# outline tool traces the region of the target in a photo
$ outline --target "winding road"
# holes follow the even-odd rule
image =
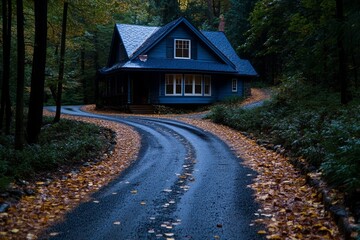
[[[140,153],[137,160],[114,181],[93,196],[94,201],[83,203],[67,215],[65,221],[47,230],[42,239],[49,238],[49,234],[55,232],[60,234],[49,239],[102,239],[235,239],[255,240],[264,238],[256,233],[259,229],[252,224],[257,208],[252,195],[252,190],[246,186],[251,183],[254,172],[241,165],[241,159],[237,158],[227,145],[211,133],[184,123],[173,120],[149,118],[145,117],[126,117],[92,114],[81,111],[79,106],[63,107],[63,113],[74,115],[98,118],[123,123],[133,127],[140,133],[142,139]]]

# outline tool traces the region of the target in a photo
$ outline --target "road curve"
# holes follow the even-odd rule
[[[213,135],[190,125],[172,120],[150,118],[107,116],[81,112],[79,107],[63,107],[63,113],[82,116],[94,117],[127,124],[135,128],[140,134],[142,139],[140,153],[136,162],[126,170],[115,180],[93,196],[93,201],[82,204],[65,216],[65,221],[48,229],[41,238],[45,239],[50,238],[49,234],[56,232],[60,234],[50,239],[103,239],[237,239],[251,240],[264,238],[257,234],[258,229],[250,223],[254,220],[257,207],[252,196],[252,189],[245,187],[251,183],[251,177],[254,173],[240,164],[241,159],[237,158],[226,144]]]

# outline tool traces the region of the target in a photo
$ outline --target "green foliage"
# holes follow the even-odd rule
[[[339,111],[337,118],[329,122],[321,132],[326,139],[324,147],[328,153],[324,161],[321,166],[327,179],[333,184],[337,186],[345,186],[349,191],[360,187],[360,178],[359,174],[360,170],[360,109],[359,105]]]
[[[246,39],[244,35],[250,27],[249,18],[250,13],[254,7],[255,1],[249,0],[243,1],[231,0],[230,2],[231,6],[229,10],[225,13],[226,25],[226,34],[230,42],[231,42],[235,49],[239,48],[244,43]],[[243,51],[240,55],[244,55]]]
[[[106,140],[102,135],[103,130],[95,125],[82,123],[76,121],[62,120],[58,123],[54,124],[49,123],[43,127],[39,138],[39,143],[35,145],[28,145],[23,150],[19,151],[14,150],[13,145],[13,139],[10,137],[1,137],[0,142],[0,180],[4,185],[14,178],[26,178],[37,172],[54,170],[60,165],[64,164],[69,165],[79,163],[83,160],[91,159],[97,156],[100,150],[106,146]],[[46,121],[50,122],[51,118]]]
[[[360,1],[344,1],[344,8],[345,22],[341,23],[335,16],[336,8],[336,1],[330,0],[310,0],[288,1],[259,0],[250,14],[250,25],[249,30],[245,33],[247,37],[241,48],[251,56],[254,64],[261,78],[266,80],[271,79],[273,83],[284,74],[289,73],[300,72],[305,78],[305,80],[316,84],[321,83],[333,89],[339,89],[340,84],[338,67],[339,61],[338,55],[339,51],[337,43],[340,38],[343,38],[345,50],[345,64],[347,69],[349,81],[358,86],[358,77],[360,57],[359,35],[358,33],[360,29],[359,21]]]
[[[242,109],[232,104],[224,104],[213,107],[209,116],[214,122],[224,124],[241,131],[251,132],[257,137],[267,139],[274,144],[281,144],[295,156],[301,156],[315,167],[322,170],[325,178],[334,186],[343,187],[349,192],[354,191],[360,187],[360,163],[359,159],[360,153],[360,110],[359,99],[354,100],[351,104],[345,107],[341,105],[338,100],[340,94],[325,90],[318,86],[310,85],[299,76],[297,78],[293,77],[285,80],[272,100],[266,103],[261,107],[253,109]]]

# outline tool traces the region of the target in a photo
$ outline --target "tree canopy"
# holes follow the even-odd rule
[[[44,76],[44,96],[40,102],[44,104],[55,104],[58,82],[62,82],[63,91],[62,104],[73,104],[92,103],[94,99],[94,84],[96,71],[106,64],[114,23],[120,22],[124,23],[148,25],[163,25],[181,16],[185,16],[197,27],[202,30],[217,30],[220,16],[225,16],[225,32],[230,41],[241,57],[250,59],[258,72],[261,80],[276,84],[291,76],[299,76],[310,84],[322,86],[342,93],[342,103],[349,102],[358,89],[359,83],[360,37],[358,33],[360,29],[360,5],[359,1],[343,0],[298,0],[294,1],[274,0],[165,0],[158,1],[122,0],[93,0],[89,1],[71,0],[48,0],[47,5],[46,62]],[[32,60],[36,47],[34,43],[36,36],[36,9],[33,1],[25,0],[17,2],[2,0],[1,35],[1,82],[0,126],[4,132],[9,133],[9,125],[12,114],[11,110],[16,98],[17,61],[18,37],[17,26],[19,11],[11,11],[19,4],[23,4],[24,21],[24,42],[25,46],[23,103],[26,110],[29,106],[31,87],[31,70],[36,62]],[[66,26],[66,50],[62,62],[61,57],[61,43],[64,1],[68,4],[68,10]],[[65,66],[59,67],[61,61]]]

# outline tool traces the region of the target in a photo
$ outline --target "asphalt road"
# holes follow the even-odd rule
[[[251,240],[264,238],[257,234],[258,228],[252,225],[257,207],[252,196],[252,190],[246,187],[250,182],[255,173],[241,165],[241,159],[237,158],[227,145],[214,135],[192,126],[172,120],[134,117],[113,117],[90,114],[82,112],[76,107],[63,107],[63,113],[101,118],[127,124],[134,127],[142,137],[140,153],[136,162],[125,171],[114,181],[92,196],[96,202],[91,201],[80,205],[67,215],[64,222],[54,226],[46,231],[42,238],[75,240],[84,239],[187,239],[242,239]],[[49,234],[57,231],[59,235],[50,238]]]

